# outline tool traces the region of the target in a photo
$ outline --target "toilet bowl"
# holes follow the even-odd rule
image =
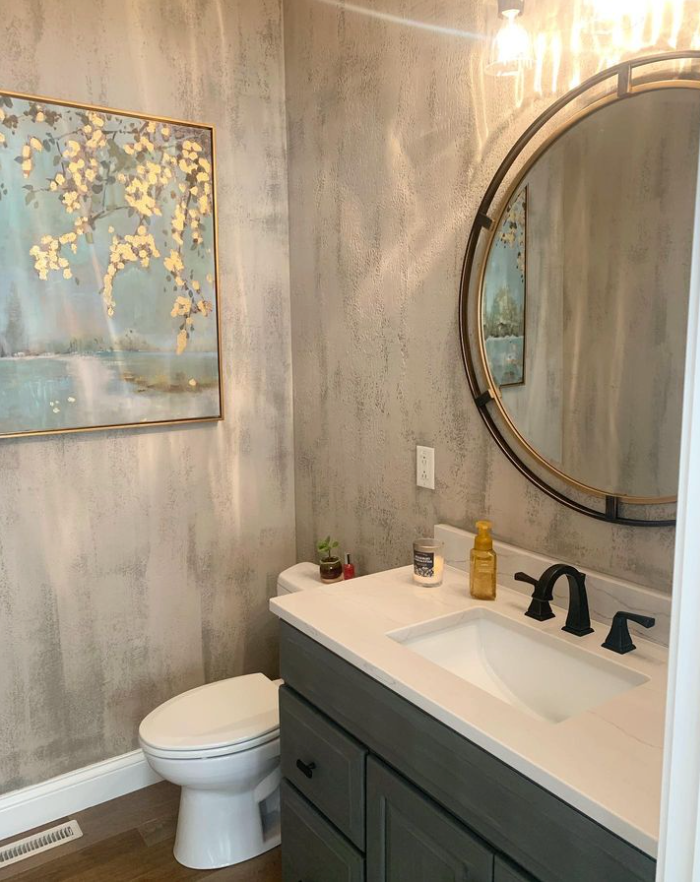
[[[153,710],[143,721],[139,729],[139,741],[149,764],[161,777],[181,787],[181,793],[174,856],[182,865],[195,869],[215,869],[248,860],[278,845],[280,841],[279,784],[279,728],[278,689],[281,681],[271,681],[260,672],[227,679],[198,687],[173,698]],[[306,563],[296,565],[278,576],[278,594],[319,587],[318,566]]]

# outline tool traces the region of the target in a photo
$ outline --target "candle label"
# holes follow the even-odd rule
[[[434,577],[435,573],[435,567],[434,560],[435,556],[433,552],[420,551],[414,550],[414,571],[416,575],[426,578]]]

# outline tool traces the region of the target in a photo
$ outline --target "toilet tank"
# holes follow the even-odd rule
[[[277,595],[282,596],[291,593],[312,588],[319,588],[323,584],[320,579],[318,564],[307,562],[303,562],[290,567],[279,574],[277,585]]]

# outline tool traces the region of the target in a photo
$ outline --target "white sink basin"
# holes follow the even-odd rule
[[[572,645],[564,640],[484,608],[477,608],[464,613],[454,614],[391,632],[387,636],[427,659],[507,703],[537,718],[556,723],[599,705],[608,700],[648,681],[646,676]]]

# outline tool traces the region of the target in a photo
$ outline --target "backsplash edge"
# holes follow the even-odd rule
[[[653,616],[656,620],[655,628],[643,631],[632,623],[630,630],[657,644],[668,646],[669,642],[672,598],[650,588],[586,568],[580,567],[585,574],[591,618],[603,623],[610,623],[615,613],[622,610]],[[498,559],[498,584],[528,595],[532,592],[531,586],[513,579],[514,573],[522,570],[537,578],[551,564],[561,562],[570,563],[578,567],[577,561],[562,561],[494,539],[494,546]],[[447,524],[435,524],[434,535],[445,543],[445,560],[448,565],[467,572],[469,557],[475,534]],[[554,605],[565,610],[568,606],[568,588],[566,580],[560,580],[555,587]]]

